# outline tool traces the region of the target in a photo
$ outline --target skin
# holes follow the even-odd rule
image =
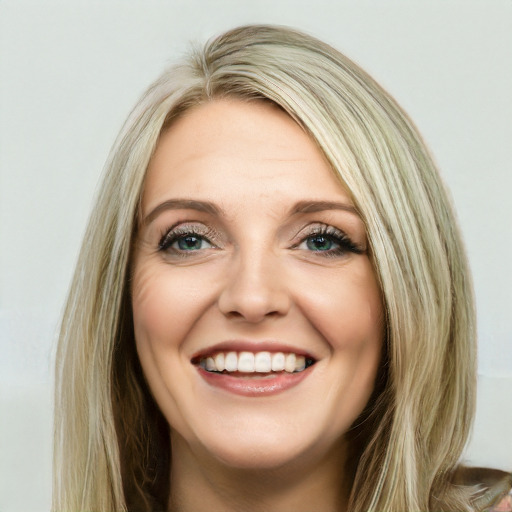
[[[346,452],[344,434],[363,409],[372,392],[380,358],[383,334],[381,293],[368,255],[365,227],[348,194],[335,177],[318,148],[291,118],[269,103],[221,99],[191,109],[162,135],[147,174],[142,204],[142,218],[134,250],[132,301],[137,351],[151,391],[171,427],[172,461],[170,510],[197,511],[208,505],[208,510],[282,511],[344,510],[351,482],[344,482],[342,471]],[[273,396],[244,397],[207,384],[191,361],[195,353],[227,339],[283,343],[314,355],[316,361],[306,378],[295,386]],[[160,206],[169,200],[190,200],[213,203],[218,211],[204,211],[193,205]],[[160,251],[161,239],[173,226],[180,231],[170,246]],[[358,250],[350,250],[331,233],[342,231]],[[317,206],[301,212],[292,213],[300,201],[313,201]],[[194,244],[180,248],[188,231],[195,235]],[[328,236],[318,240],[318,226],[329,226]],[[335,208],[318,202],[336,202],[343,206]]]

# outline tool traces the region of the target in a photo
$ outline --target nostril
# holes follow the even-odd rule
[[[275,273],[269,269],[265,270],[252,261],[243,263],[242,269],[233,269],[234,273],[226,283],[218,298],[218,307],[225,317],[234,320],[243,320],[253,323],[259,323],[265,319],[279,317],[287,314],[292,303],[286,287]]]
[[[256,323],[260,322],[264,320],[278,317],[282,315],[278,310],[272,310],[268,311],[262,308],[254,307],[247,307],[243,308],[240,308],[240,310],[234,310],[224,313],[225,317],[232,320],[242,320],[247,321],[252,323]]]

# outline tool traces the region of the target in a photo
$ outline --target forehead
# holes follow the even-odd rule
[[[216,201],[247,200],[257,197],[269,197],[294,200],[300,200],[306,198],[332,200],[348,199],[348,195],[332,171],[324,156],[313,141],[293,119],[277,107],[262,101],[247,102],[234,99],[222,99],[203,104],[188,111],[162,134],[148,169],[143,200],[143,210],[147,210],[170,197],[191,197]]]

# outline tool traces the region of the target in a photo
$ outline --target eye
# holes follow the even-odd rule
[[[169,247],[183,251],[194,251],[213,247],[210,243],[202,237],[194,235],[185,235],[177,237],[173,243]]]
[[[190,226],[184,225],[171,228],[167,230],[160,240],[157,250],[179,255],[184,255],[187,253],[192,253],[216,247],[209,239],[210,231],[206,226]]]
[[[342,256],[349,252],[358,254],[362,254],[364,250],[353,242],[344,232],[332,226],[324,225],[317,225],[312,227],[310,233],[301,240],[294,248],[311,252],[318,253],[318,255],[331,257]]]
[[[316,236],[311,236],[307,238],[305,242],[308,249],[314,251],[327,251],[340,246],[332,236],[320,235],[314,235]]]

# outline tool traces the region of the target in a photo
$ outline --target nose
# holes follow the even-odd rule
[[[278,256],[270,254],[257,254],[253,253],[244,258],[241,254],[233,264],[219,297],[218,304],[219,308],[224,315],[230,318],[242,320],[251,323],[258,323],[268,318],[285,316],[290,309],[291,301],[287,286],[285,275],[280,267]]]

